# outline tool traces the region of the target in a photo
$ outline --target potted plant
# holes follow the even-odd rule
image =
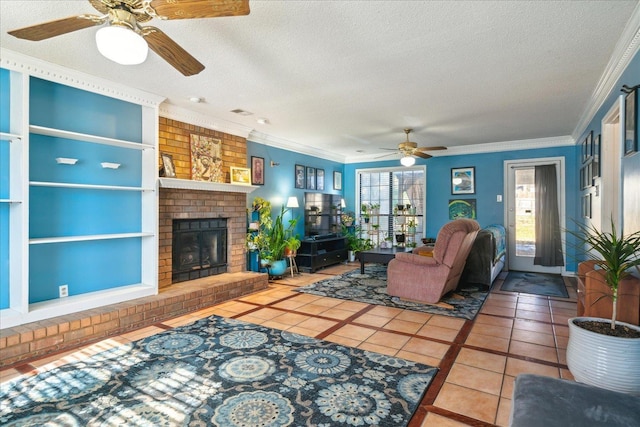
[[[345,226],[343,224],[342,229],[343,234],[346,238],[346,243],[350,262],[354,262],[357,253],[363,250],[371,249],[373,246],[372,242],[368,239],[364,239],[359,237],[361,231],[361,227],[357,225],[351,231]]]
[[[368,223],[370,218],[370,211],[369,207],[366,203],[362,203],[361,206],[361,217],[363,218],[364,222],[364,223]]]
[[[635,394],[640,394],[640,327],[626,323],[616,321],[619,282],[631,275],[632,268],[640,266],[640,231],[627,235],[619,234],[612,219],[610,232],[601,231],[592,225],[584,225],[577,222],[578,232],[568,231],[587,252],[587,257],[594,260],[601,272],[607,287],[611,290],[612,307],[612,319],[603,319],[591,317],[577,317],[569,319],[569,340],[567,350],[567,364],[576,381],[607,389]]]
[[[353,225],[353,222],[355,217],[355,213],[351,212],[345,212],[341,214],[341,222],[343,226],[349,227]]]

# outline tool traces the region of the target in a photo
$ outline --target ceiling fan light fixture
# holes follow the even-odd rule
[[[408,167],[413,166],[415,163],[415,158],[411,156],[403,156],[400,160],[400,162],[403,166]]]
[[[99,52],[108,59],[122,65],[136,65],[142,63],[147,59],[148,47],[147,43],[142,36],[133,30],[123,26],[115,25],[101,27],[96,33],[96,42]]]

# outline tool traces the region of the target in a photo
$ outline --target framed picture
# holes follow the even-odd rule
[[[449,219],[452,220],[463,218],[475,219],[477,218],[476,211],[476,199],[450,199],[449,202]]]
[[[306,189],[315,190],[316,188],[316,179],[315,177],[316,169],[312,167],[306,167]]]
[[[231,184],[251,185],[251,169],[247,168],[235,167],[231,166],[230,170]]]
[[[325,179],[324,181],[325,176],[324,169],[316,169],[316,189],[320,191],[323,191],[325,186],[324,183]]]
[[[475,194],[475,167],[466,167],[462,168],[451,168],[451,194]]]
[[[638,151],[638,90],[636,89],[626,95],[625,102],[625,137],[624,154],[628,155]]]
[[[342,190],[342,173],[338,171],[334,171],[333,174],[333,188],[336,190]]]
[[[600,168],[601,160],[600,162],[601,148],[601,135],[599,134],[594,138],[593,147],[593,178],[596,178],[600,176]]]
[[[161,153],[161,157],[163,166],[163,171],[162,176],[171,178],[175,178],[176,177],[175,168],[172,157],[172,155],[165,153]]]
[[[302,189],[306,188],[305,187],[305,166],[296,164],[295,167],[295,188]]]
[[[264,185],[264,158],[261,157],[251,156],[251,185]]]
[[[224,182],[224,175],[222,169],[222,144],[221,140],[207,136],[195,134],[190,134],[191,165],[191,179],[197,181],[220,182]]]

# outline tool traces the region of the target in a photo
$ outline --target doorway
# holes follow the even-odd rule
[[[529,272],[559,274],[563,272],[564,267],[547,267],[534,264],[536,246],[535,241],[536,194],[534,178],[536,166],[547,165],[552,165],[556,167],[558,203],[560,224],[561,231],[565,229],[565,177],[564,158],[556,157],[548,158],[504,161],[505,179],[505,221],[507,232],[508,245],[506,269]],[[566,262],[566,249],[563,236],[563,252]]]

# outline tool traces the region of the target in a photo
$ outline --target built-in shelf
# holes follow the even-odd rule
[[[258,188],[258,186],[221,183],[189,180],[173,178],[159,178],[159,183],[161,188],[185,189],[207,191],[223,192],[244,193],[249,194]]]
[[[122,164],[116,163],[106,162],[102,162],[101,164],[102,168],[111,169],[118,169],[121,165]]]
[[[29,244],[43,244],[60,243],[71,242],[88,241],[103,240],[118,239],[142,237],[151,237],[155,235],[151,233],[137,232],[139,233],[127,233],[109,234],[93,235],[71,236],[64,236],[45,238],[37,238],[29,239]]]
[[[29,181],[31,186],[49,187],[70,188],[88,189],[105,190],[135,191],[154,191],[154,188],[131,187],[125,186],[112,186],[104,185],[82,184],[51,182],[33,181]]]
[[[0,203],[10,203],[8,204],[15,203],[23,203],[19,200],[7,199],[0,199]]]
[[[19,140],[21,139],[21,135],[14,134],[2,132],[0,132],[0,140],[3,141],[10,142],[14,140]]]
[[[73,158],[69,158],[59,157],[55,159],[58,164],[70,165],[74,165],[77,163],[78,159]]]
[[[154,149],[153,145],[116,139],[68,131],[33,125],[29,125],[30,132],[36,134],[53,137],[57,137],[75,140],[83,142],[97,143],[107,145],[125,148],[141,150],[148,149]]]

